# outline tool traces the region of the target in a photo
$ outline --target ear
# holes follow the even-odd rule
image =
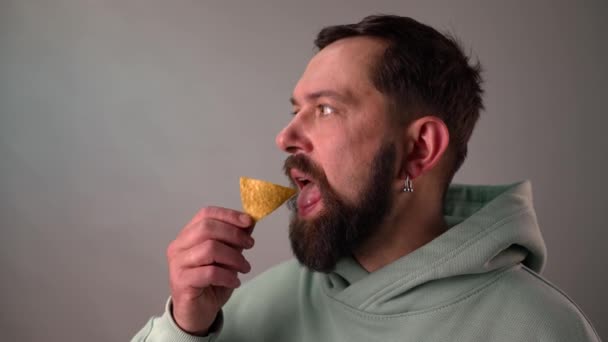
[[[405,179],[406,173],[412,179],[416,178],[427,171],[431,169],[440,161],[446,150],[449,144],[450,137],[448,129],[443,120],[434,116],[426,116],[412,122],[408,127],[406,137],[407,141],[406,144],[407,158],[404,159],[404,165],[402,165],[400,176]]]

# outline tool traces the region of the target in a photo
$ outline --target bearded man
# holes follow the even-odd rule
[[[242,286],[236,274],[248,272],[252,268],[241,252],[255,245],[250,235],[254,221],[244,213],[219,207],[203,208],[170,245],[167,252],[170,271],[171,296],[163,316],[152,318],[132,340],[141,341],[585,341],[600,341],[592,326],[573,302],[539,275],[545,262],[545,248],[531,203],[531,185],[527,182],[496,186],[451,185],[451,179],[466,158],[468,142],[483,106],[479,64],[472,64],[454,39],[410,18],[382,15],[366,17],[360,23],[327,27],[320,32],[315,42],[320,51],[312,58],[292,94],[293,119],[276,137],[277,146],[289,154],[283,169],[299,192],[291,203],[290,239],[295,259],[275,267]]]

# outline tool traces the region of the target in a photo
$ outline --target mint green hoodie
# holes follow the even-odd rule
[[[141,341],[403,341],[600,341],[591,324],[578,307],[561,291],[539,276],[545,262],[546,251],[533,208],[530,183],[525,182],[506,186],[451,186],[446,196],[445,217],[450,229],[429,243],[404,257],[372,273],[368,273],[354,259],[340,260],[334,272],[327,274],[313,272],[293,261],[286,262],[260,275],[237,290],[223,309],[220,329],[206,337],[193,337],[179,330],[170,315],[170,300],[163,316],[151,319],[132,340]]]

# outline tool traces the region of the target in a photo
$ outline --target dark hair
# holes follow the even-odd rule
[[[376,88],[390,99],[392,111],[398,113],[400,122],[405,123],[426,115],[435,115],[444,121],[450,133],[450,143],[455,153],[455,162],[448,178],[448,184],[455,172],[459,169],[467,155],[467,145],[482,108],[481,67],[479,62],[469,66],[469,58],[464,53],[458,41],[450,35],[443,35],[436,30],[411,18],[392,15],[372,15],[364,18],[361,22],[354,24],[330,26],[321,30],[314,43],[320,50],[338,40],[351,37],[364,36],[379,38],[387,42],[387,46],[382,56],[371,69],[371,78]]]

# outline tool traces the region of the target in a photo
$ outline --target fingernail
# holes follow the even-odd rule
[[[241,214],[239,217],[240,221],[244,224],[250,225],[249,224],[251,223],[250,220],[251,219],[249,215],[245,214]]]

